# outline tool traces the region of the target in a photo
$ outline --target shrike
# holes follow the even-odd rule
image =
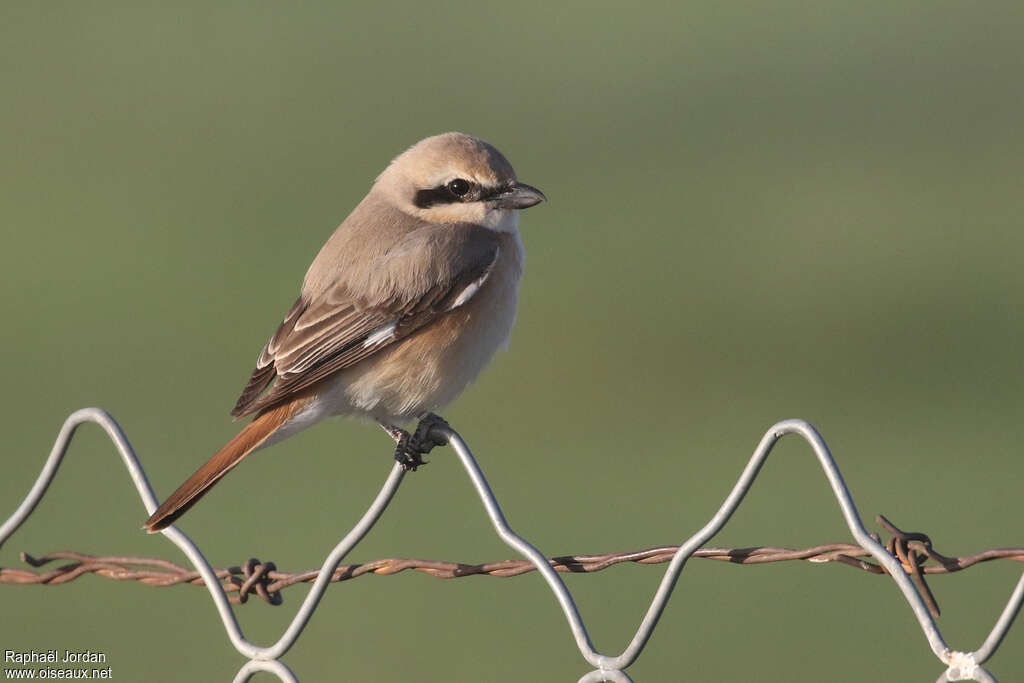
[[[508,340],[515,318],[524,251],[518,229],[518,211],[546,200],[542,191],[520,182],[508,160],[489,143],[462,133],[447,133],[422,140],[389,163],[366,196],[325,243],[307,271],[300,295],[260,354],[256,366],[232,413],[235,418],[255,414],[255,418],[164,501],[143,526],[153,533],[171,524],[247,455],[294,434],[332,415],[372,417],[396,440],[395,458],[408,470],[422,463],[420,456],[436,444],[429,437],[430,428],[443,421],[432,413],[455,399]],[[412,435],[399,426],[415,418],[422,420]]]

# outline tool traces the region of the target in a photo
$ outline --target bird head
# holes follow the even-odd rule
[[[395,205],[405,212],[432,223],[473,223],[500,231],[514,231],[519,220],[515,211],[536,205],[547,198],[540,190],[517,180],[515,172],[508,160],[494,147],[487,142],[466,134],[451,132],[424,139],[396,157],[378,178],[374,189],[386,194]]]

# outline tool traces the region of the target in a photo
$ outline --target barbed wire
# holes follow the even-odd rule
[[[199,572],[159,558],[109,555],[99,556],[73,551],[56,551],[38,556],[21,553],[22,561],[34,567],[43,567],[53,562],[69,559],[71,563],[46,571],[0,567],[0,583],[28,585],[60,585],[90,574],[118,581],[135,581],[154,587],[185,585],[204,586],[205,582]],[[958,557],[947,556],[935,550],[929,535],[919,532],[904,532],[880,514],[875,520],[890,534],[885,547],[917,584],[933,616],[940,616],[940,608],[924,576],[954,573],[992,560],[1010,560],[1024,563],[1024,547],[996,548]],[[855,544],[838,542],[822,544],[800,549],[771,546],[735,548],[711,547],[698,549],[691,557],[745,565],[753,565],[792,561],[803,561],[817,564],[838,563],[881,576],[888,573],[880,564],[862,558],[871,557],[870,552]],[[384,558],[358,564],[341,564],[330,576],[330,583],[339,583],[371,574],[388,576],[412,571],[443,579],[483,576],[510,578],[538,571],[529,560],[506,560],[475,564],[407,558]],[[289,572],[277,569],[276,564],[251,557],[246,563],[213,570],[232,604],[245,604],[252,593],[271,606],[283,604],[282,589],[302,583],[312,583],[320,570]],[[679,545],[666,545],[639,550],[613,553],[554,556],[547,560],[552,568],[561,573],[595,573],[623,563],[654,565],[669,562],[679,550]],[[871,535],[881,544],[878,534]]]
[[[205,586],[217,610],[232,646],[249,660],[237,672],[234,683],[245,683],[257,670],[271,673],[286,683],[299,680],[280,658],[292,647],[305,628],[329,584],[369,573],[392,574],[409,569],[449,578],[474,575],[513,576],[538,570],[560,606],[581,655],[594,668],[577,683],[601,681],[630,682],[625,670],[635,662],[650,639],[689,557],[695,556],[741,564],[758,564],[781,561],[839,562],[866,571],[890,576],[915,616],[933,654],[946,668],[937,681],[975,680],[985,683],[997,680],[983,665],[998,649],[1024,604],[1024,574],[1020,577],[986,639],[974,650],[957,650],[948,646],[935,620],[939,609],[924,577],[929,574],[950,573],[996,558],[1024,561],[1024,548],[994,549],[963,557],[948,557],[934,550],[927,534],[901,531],[882,516],[877,519],[891,536],[886,544],[866,530],[838,467],[821,435],[805,420],[784,420],[768,428],[726,498],[705,525],[679,546],[663,546],[635,552],[548,558],[511,528],[482,470],[462,437],[448,426],[435,428],[432,437],[451,446],[475,490],[497,537],[527,560],[472,565],[403,559],[342,566],[342,560],[369,533],[395,496],[406,472],[396,462],[361,518],[327,555],[319,571],[294,573],[279,572],[274,564],[253,559],[238,567],[214,570],[194,542],[173,524],[160,532],[186,555],[195,571],[162,559],[112,556],[103,557],[65,551],[34,557],[22,553],[23,561],[39,568],[53,561],[70,560],[71,564],[42,572],[20,569],[0,569],[8,583],[63,584],[87,573],[160,585],[187,583]],[[854,543],[831,543],[798,550],[773,547],[743,548],[701,548],[720,532],[743,501],[776,443],[790,434],[808,443],[831,489]],[[625,562],[652,564],[668,561],[668,566],[631,640],[617,656],[597,652],[573,598],[558,572],[592,572]],[[75,411],[64,423],[38,478],[14,513],[0,527],[0,546],[16,531],[42,500],[60,465],[80,424],[97,423],[114,443],[148,514],[157,509],[157,499],[135,452],[121,428],[109,413],[95,407]],[[274,643],[263,647],[245,638],[229,599],[243,603],[252,592],[277,605],[281,588],[310,580],[312,585],[286,629]]]

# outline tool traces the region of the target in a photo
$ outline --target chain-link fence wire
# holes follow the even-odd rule
[[[995,653],[1024,602],[1024,573],[987,638],[975,651],[960,651],[948,647],[933,619],[939,610],[924,579],[924,574],[954,571],[991,559],[1022,559],[1021,549],[996,549],[963,558],[945,557],[933,549],[927,535],[903,532],[883,518],[879,520],[893,536],[885,547],[879,538],[867,532],[837,466],[821,436],[810,424],[801,420],[786,420],[772,426],[761,440],[732,491],[709,522],[680,546],[598,556],[580,556],[548,559],[510,528],[496,499],[469,448],[458,433],[449,427],[434,430],[454,449],[471,480],[498,536],[527,560],[519,563],[497,563],[513,575],[531,569],[540,572],[560,605],[582,656],[594,669],[579,681],[631,681],[625,670],[636,661],[653,632],[688,558],[698,555],[754,563],[792,559],[838,561],[869,571],[888,574],[897,584],[914,613],[933,653],[947,667],[937,681],[996,681],[995,677],[981,665]],[[174,525],[162,531],[193,563],[195,575],[169,562],[147,558],[98,558],[78,553],[55,553],[39,558],[22,555],[31,564],[42,564],[53,559],[76,559],[77,565],[48,574],[3,569],[9,583],[46,583],[91,571],[117,579],[119,572],[138,571],[129,565],[154,563],[175,582],[202,582],[212,597],[233,647],[249,659],[233,680],[242,683],[259,671],[270,672],[286,683],[299,680],[280,659],[298,639],[330,582],[341,580],[338,570],[344,557],[369,532],[397,491],[405,472],[396,464],[363,517],[329,554],[319,571],[278,576],[275,567],[252,560],[241,567],[215,571],[194,543]],[[698,550],[723,528],[748,492],[776,442],[788,433],[798,435],[810,444],[839,503],[844,519],[857,544],[833,544],[800,550],[774,548]],[[619,561],[641,561],[654,559],[670,562],[652,601],[628,646],[614,657],[597,652],[569,592],[557,571],[573,571],[573,563],[603,568]],[[101,408],[78,410],[66,420],[38,479],[18,509],[0,528],[0,546],[15,532],[40,502],[57,471],[77,428],[85,422],[97,422],[114,442],[149,514],[156,509],[158,503],[135,453],[117,422]],[[267,580],[283,581],[285,585],[310,581],[314,584],[277,643],[264,647],[251,643],[243,636],[226,590],[234,587],[240,597],[253,590],[272,603],[281,586],[268,585]],[[403,567],[457,573],[464,565],[408,560],[385,560],[391,570],[400,571],[393,563],[407,563]],[[491,573],[474,564],[466,574]],[[878,564],[862,559],[870,555]],[[938,564],[924,566],[929,558]]]

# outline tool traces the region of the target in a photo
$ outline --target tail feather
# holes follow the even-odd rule
[[[255,450],[305,405],[307,401],[297,400],[271,408],[261,413],[194,473],[169,496],[148,519],[142,528],[151,533],[157,532],[172,524],[198,501],[206,492],[249,454]]]

